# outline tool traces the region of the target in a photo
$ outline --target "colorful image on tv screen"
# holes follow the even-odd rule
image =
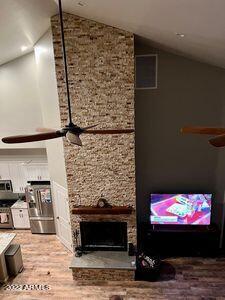
[[[151,201],[150,208],[151,212],[150,217],[151,224],[156,224],[193,225],[209,225],[211,216],[211,202],[212,194],[151,194]]]

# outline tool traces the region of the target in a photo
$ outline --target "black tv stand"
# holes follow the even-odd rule
[[[140,241],[142,249],[150,254],[155,254],[159,255],[163,257],[174,256],[214,256],[218,255],[219,250],[219,246],[220,232],[216,225],[213,224],[209,226],[188,226],[184,225],[180,226],[158,225],[154,225],[143,226],[142,231],[143,229],[144,234]]]
[[[151,225],[151,230],[157,232],[184,232],[182,233],[193,232],[200,233],[200,232],[204,233],[208,232],[217,231],[218,229],[216,225],[205,225],[207,226],[201,225]]]

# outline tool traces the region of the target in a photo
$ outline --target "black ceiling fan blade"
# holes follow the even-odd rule
[[[89,134],[125,134],[132,133],[136,130],[132,129],[101,129],[97,130],[87,130],[82,133]]]
[[[20,143],[32,142],[46,140],[57,138],[64,136],[65,134],[59,131],[54,131],[56,132],[48,132],[35,134],[29,135],[25,135],[11,136],[2,138],[2,142],[9,144]]]
[[[225,134],[221,134],[223,135],[219,135],[214,137],[210,139],[209,138],[209,143],[215,147],[225,147]]]
[[[199,134],[214,135],[225,134],[225,128],[210,127],[192,126],[186,126],[181,128],[181,133],[195,134]]]

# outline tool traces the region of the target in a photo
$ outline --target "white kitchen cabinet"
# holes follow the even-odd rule
[[[27,177],[27,181],[49,181],[50,179],[49,174],[48,167],[47,163],[31,163],[26,165]]]
[[[9,166],[8,162],[0,162],[0,180],[10,180]]]
[[[25,192],[25,188],[27,185],[27,181],[50,181],[50,178],[48,168],[48,164],[45,162],[32,162],[28,163],[25,161],[0,161],[0,180],[11,180],[12,182],[13,192],[16,193],[23,193]]]
[[[24,164],[20,162],[17,162],[13,163],[9,163],[9,168],[10,178],[12,182],[13,192],[16,193],[23,193],[25,192],[25,188],[27,184],[26,171]]]
[[[30,227],[30,222],[28,213],[28,209],[24,208],[22,209],[12,208],[11,211],[12,211],[12,215],[14,227],[16,229],[29,229]]]

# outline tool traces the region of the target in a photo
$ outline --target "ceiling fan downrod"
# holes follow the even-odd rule
[[[59,10],[60,23],[61,33],[62,51],[63,55],[64,67],[65,79],[66,89],[68,108],[69,122],[69,126],[73,124],[72,119],[71,104],[70,97],[69,84],[68,77],[67,60],[65,43],[64,30],[63,18],[62,5],[61,0],[58,0]]]

